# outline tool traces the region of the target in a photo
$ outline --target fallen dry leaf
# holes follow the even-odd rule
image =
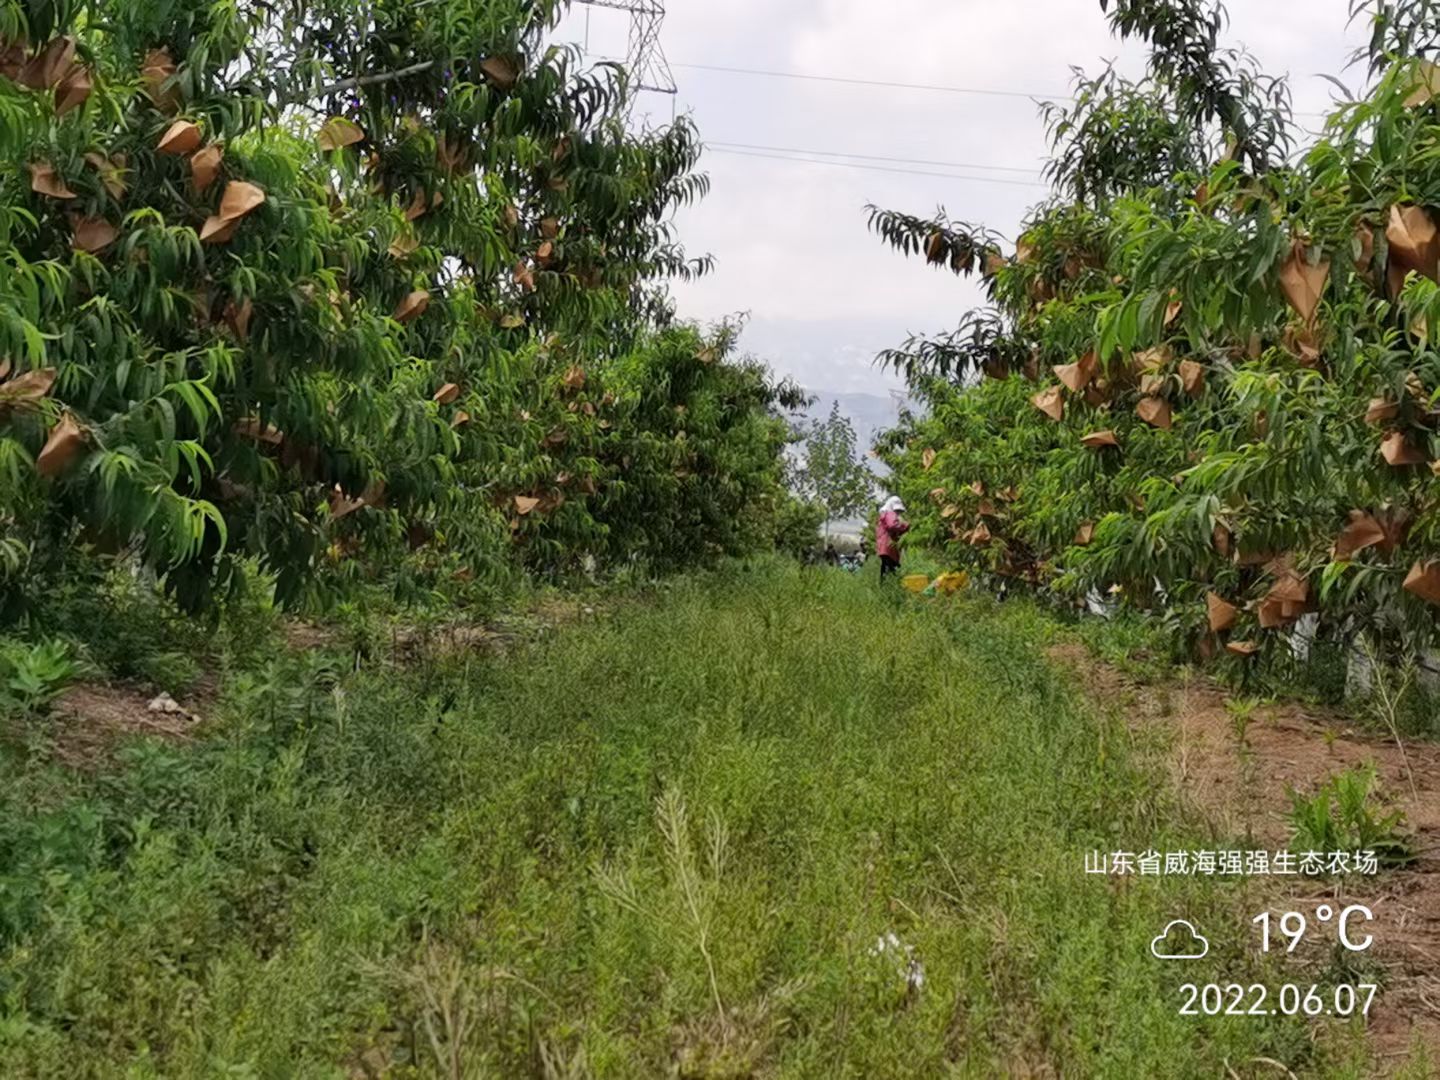
[[[330,515],[332,519],[337,520],[345,517],[366,506],[367,502],[363,496],[356,498],[348,497],[337,483],[333,489],[329,502]]]
[[[1079,393],[1093,380],[1097,367],[1097,360],[1093,351],[1085,354],[1082,358],[1071,364],[1054,366],[1052,370],[1062,383],[1073,392]]]
[[[1185,360],[1179,364],[1179,373],[1184,391],[1192,397],[1197,396],[1203,391],[1205,379],[1205,367],[1195,360]]]
[[[1385,532],[1385,538],[1379,546],[1381,551],[1387,555],[1391,554],[1404,542],[1413,520],[1413,515],[1409,510],[1395,507],[1388,507],[1375,513],[1375,518]]]
[[[1093,540],[1095,527],[1093,522],[1087,522],[1083,523],[1078,527],[1073,539],[1073,544],[1077,546],[1088,546]]]
[[[72,199],[77,196],[58,175],[50,162],[44,160],[30,163],[28,167],[31,177],[31,191],[53,198],[64,200]]]
[[[1392,205],[1386,231],[1391,260],[1390,281],[1393,290],[1397,283],[1395,271],[1399,268],[1398,283],[1403,283],[1404,272],[1413,270],[1435,281],[1440,263],[1440,234],[1431,215],[1422,207]]]
[[[1258,644],[1254,642],[1241,640],[1228,642],[1225,647],[1230,653],[1244,657],[1250,656],[1257,652],[1259,648]]]
[[[446,135],[442,133],[437,140],[436,149],[436,159],[441,168],[449,173],[454,174],[462,170],[466,162],[465,144],[459,139],[452,140]]]
[[[1402,467],[1426,463],[1427,459],[1423,453],[1408,442],[1402,432],[1394,431],[1385,436],[1381,444],[1381,452],[1386,462],[1393,467]]]
[[[35,462],[37,472],[42,478],[52,479],[61,475],[69,469],[79,455],[85,443],[85,430],[68,410],[62,416],[59,422],[50,432],[44,445]]]
[[[57,368],[43,368],[30,370],[6,382],[0,382],[0,410],[12,408],[34,406],[51,391],[57,376]]]
[[[1305,578],[1297,572],[1288,571],[1281,574],[1276,582],[1266,594],[1267,598],[1289,604],[1304,604],[1308,598],[1308,585]]]
[[[488,80],[503,90],[510,90],[518,80],[518,70],[515,64],[503,57],[497,56],[492,56],[481,60],[478,66]]]
[[[430,301],[430,295],[427,290],[420,289],[412,291],[404,297],[391,315],[397,322],[406,323],[418,317],[425,312]]]
[[[388,244],[387,253],[394,258],[402,258],[414,252],[419,246],[418,238],[411,234],[399,234]]]
[[[540,505],[541,499],[532,496],[516,495],[514,498],[515,509],[520,516],[528,515]]]
[[[1356,270],[1363,275],[1369,275],[1374,254],[1374,233],[1371,227],[1362,223],[1356,227],[1354,237],[1356,252],[1354,263]]]
[[[21,67],[16,81],[31,89],[46,90],[55,87],[72,70],[77,40],[67,35],[53,39],[41,50]]]
[[[118,200],[124,195],[126,188],[123,173],[126,160],[122,154],[109,159],[94,151],[84,154],[85,160],[95,168],[100,174],[102,184],[111,197]]]
[[[55,88],[55,111],[57,116],[61,116],[83,104],[92,93],[92,79],[88,69],[76,66],[64,77]]]
[[[410,205],[404,213],[407,220],[413,221],[439,206],[443,201],[443,194],[438,191],[433,192],[427,202],[424,191],[416,191]]]
[[[1348,560],[1355,554],[1371,546],[1383,543],[1386,539],[1386,531],[1374,517],[1364,511],[1356,509],[1349,512],[1349,522],[1337,537],[1333,547],[1333,558],[1338,561]]]
[[[1062,391],[1059,386],[1053,386],[1034,395],[1031,400],[1033,405],[1043,413],[1055,421],[1063,420],[1064,404]]]
[[[1222,524],[1216,523],[1212,530],[1212,544],[1217,552],[1223,557],[1228,557],[1232,549],[1232,535],[1229,529]]]
[[[1162,345],[1133,353],[1131,359],[1131,370],[1138,374],[1158,372],[1167,365],[1173,358],[1173,349],[1168,345]]]
[[[1440,94],[1440,67],[1430,61],[1422,59],[1413,62],[1414,66],[1408,83],[1409,93],[1403,101],[1404,107],[1417,108],[1426,104]]]
[[[171,155],[188,155],[198,149],[201,143],[201,132],[198,126],[192,122],[184,120],[177,120],[163,133],[156,147],[158,152]]]
[[[1304,245],[1297,240],[1287,261],[1280,267],[1279,282],[1283,293],[1290,304],[1307,324],[1312,323],[1329,278],[1330,264],[1329,259],[1322,259],[1312,265],[1307,259]]]
[[[578,365],[571,365],[564,374],[561,381],[564,386],[572,390],[577,390],[583,388],[585,381],[585,371]]]
[[[141,71],[147,94],[155,105],[164,111],[172,112],[179,106],[179,96],[178,87],[165,84],[177,73],[177,68],[167,49],[162,48],[147,51]]]
[[[365,132],[359,125],[343,117],[330,117],[320,128],[316,137],[317,144],[322,151],[330,152],[359,143],[365,139]]]
[[[460,388],[458,384],[451,382],[447,382],[435,392],[432,398],[435,402],[441,405],[450,405],[460,396]]]
[[[236,421],[232,426],[231,431],[239,437],[274,446],[280,446],[284,441],[283,432],[272,423],[262,424],[259,417],[249,416]]]
[[[26,48],[21,44],[0,39],[0,74],[13,81],[17,81],[26,61]]]
[[[1370,400],[1364,418],[1365,422],[1369,424],[1379,424],[1395,419],[1399,411],[1399,402],[1392,402],[1383,397],[1377,397]]]
[[[1230,628],[1234,623],[1238,615],[1238,608],[1212,591],[1207,593],[1206,598],[1209,628],[1211,632],[1219,632]]]
[[[223,320],[239,341],[247,341],[250,322],[253,315],[253,300],[247,296],[238,307],[233,300],[227,301],[223,310]]]
[[[1119,443],[1113,431],[1108,429],[1087,434],[1080,439],[1081,443],[1088,448],[1097,449],[1108,447],[1118,447]]]
[[[1440,561],[1418,561],[1414,563],[1403,583],[1403,588],[1431,604],[1440,605]]]
[[[190,157],[192,188],[197,194],[203,192],[218,178],[220,165],[223,157],[223,147],[219,144],[212,144],[197,151]]]
[[[115,241],[119,234],[115,226],[102,218],[78,218],[75,222],[71,248],[93,254],[97,253]]]
[[[1146,423],[1161,429],[1170,429],[1172,425],[1172,414],[1170,404],[1162,398],[1148,396],[1142,398],[1136,408],[1137,415]]]
[[[1293,616],[1287,614],[1287,604],[1279,599],[1267,597],[1258,606],[1257,610],[1258,622],[1262,629],[1276,629],[1285,625],[1299,615]]]
[[[922,467],[927,470],[932,466],[936,458],[936,451],[932,448],[926,448],[922,454]]]
[[[236,220],[252,212],[266,201],[266,195],[263,189],[256,185],[243,181],[230,181],[226,186],[221,202],[218,216],[227,221]]]
[[[1286,347],[1295,355],[1300,365],[1311,369],[1320,367],[1321,352],[1319,342],[1312,326],[1297,326],[1292,324],[1286,331],[1285,340]]]

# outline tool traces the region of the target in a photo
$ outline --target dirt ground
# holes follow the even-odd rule
[[[173,712],[151,707],[159,695],[152,689],[148,691],[126,684],[83,681],[68,688],[53,704],[51,711],[53,753],[58,761],[73,768],[91,769],[106,761],[114,747],[124,738],[135,735],[157,735],[176,740],[188,740],[202,721],[200,710],[210,703],[211,697],[204,686],[174,704]]]
[[[1373,763],[1385,802],[1402,812],[1420,858],[1409,868],[1340,879],[1261,879],[1270,911],[1304,909],[1320,903],[1366,904],[1376,916],[1366,930],[1374,935],[1373,960],[1384,967],[1388,976],[1369,1018],[1369,1031],[1381,1062],[1401,1062],[1417,1040],[1440,1062],[1440,745],[1406,742],[1403,747],[1339,712],[1312,710],[1296,704],[1277,704],[1256,709],[1241,735],[1222,688],[1208,681],[1145,683],[1094,657],[1078,642],[1053,647],[1052,660],[1084,672],[1084,683],[1097,702],[1120,711],[1134,731],[1162,726],[1170,736],[1168,761],[1176,795],[1213,823],[1219,836],[1253,839],[1255,848],[1287,849],[1291,789],[1309,793],[1334,774],[1367,762]]]
[[[126,683],[83,680],[70,687],[52,704],[50,744],[54,759],[72,768],[95,769],[109,760],[114,749],[129,735],[156,735],[175,740],[189,739],[216,712],[219,690],[216,673],[207,670],[193,687],[177,697],[170,712],[150,707],[160,693],[156,688]],[[376,643],[387,661],[402,664],[469,653],[497,654],[574,622],[596,617],[596,608],[589,603],[559,596],[542,596],[526,611],[479,622],[457,619],[431,626],[394,625],[389,638]],[[344,650],[353,646],[337,626],[294,619],[282,623],[281,632],[285,645],[295,651]]]

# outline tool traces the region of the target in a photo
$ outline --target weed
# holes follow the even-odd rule
[[[1227,698],[1224,704],[1225,709],[1230,719],[1231,727],[1238,745],[1243,748],[1248,746],[1248,731],[1256,711],[1261,706],[1261,700],[1254,697]]]
[[[1368,764],[1331,776],[1311,797],[1292,790],[1292,809],[1290,815],[1295,844],[1305,850],[1321,852],[1374,850],[1381,866],[1403,866],[1416,858],[1410,839],[1402,832],[1404,817],[1399,811],[1388,811],[1376,805],[1375,792],[1376,773],[1373,765]]]
[[[1362,636],[1359,641],[1362,652],[1368,662],[1371,673],[1372,692],[1368,700],[1373,712],[1393,738],[1401,756],[1413,798],[1419,799],[1414,777],[1400,732],[1399,716],[1408,691],[1416,680],[1416,665],[1413,653],[1397,668],[1384,664],[1368,636]]]
[[[0,708],[7,703],[22,716],[35,716],[51,703],[80,673],[82,667],[68,643],[57,639],[51,639],[32,644],[0,639]]]
[[[1165,851],[1211,846],[1209,831],[1180,817],[1119,719],[1094,712],[1040,653],[1055,628],[1027,602],[922,603],[857,576],[759,564],[666,584],[499,658],[441,649],[413,669],[341,655],[260,650],[224,681],[206,736],[183,746],[144,740],[121,749],[114,770],[89,781],[30,761],[7,773],[0,803],[0,1076],[88,1075],[331,1075],[362,1059],[371,1075],[610,1077],[997,1075],[1020,1068],[1077,1075],[1222,1075],[1224,1059],[1281,1058],[1298,1073],[1324,1074],[1330,1046],[1313,1044],[1303,1018],[1205,1027],[1178,1015],[1173,982],[1145,946],[1178,906],[1209,927],[1235,917],[1233,888],[1216,880],[1124,889],[1081,875],[1083,853],[1143,841]],[[893,933],[904,956],[870,953]]]

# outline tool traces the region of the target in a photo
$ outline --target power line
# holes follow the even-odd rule
[[[672,62],[672,66],[693,69],[744,75],[924,91],[1027,99],[1033,101],[1075,102],[1074,96],[981,87],[963,87],[947,85],[912,83],[899,81],[862,79],[853,77],[692,63]],[[1328,117],[1328,112],[1300,112],[1291,114],[1297,117]]]
[[[1027,181],[997,177],[977,176],[870,165],[854,162],[791,156],[754,151],[711,146],[712,152],[782,161],[831,166],[916,176],[923,176],[972,181],[1003,185],[1046,188],[1050,186],[1039,181]]]
[[[1047,95],[1000,89],[963,87],[929,84],[921,84],[794,72],[765,70],[704,64],[672,62],[672,66],[737,74],[892,88],[990,96],[1073,101],[1071,95]]]
[[[1038,169],[964,162],[943,161],[868,154],[782,147],[710,140],[705,143],[712,148],[735,148],[762,151],[805,154],[819,157],[848,158],[916,165],[923,165],[1017,173],[1029,176],[1040,176]]]

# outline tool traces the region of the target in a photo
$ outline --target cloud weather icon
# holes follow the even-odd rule
[[[1209,946],[1207,939],[1200,935],[1191,923],[1181,918],[1169,923],[1161,934],[1152,939],[1150,948],[1153,955],[1161,959],[1200,959],[1207,955]]]

